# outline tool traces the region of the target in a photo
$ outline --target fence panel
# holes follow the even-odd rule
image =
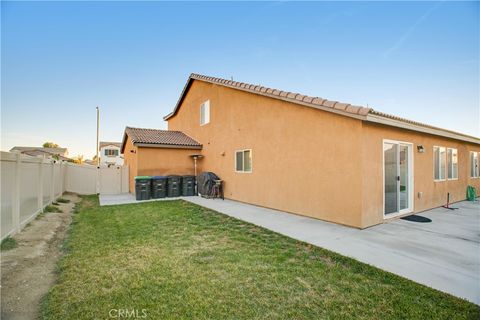
[[[61,163],[57,163],[55,164],[54,165],[54,194],[55,198],[60,197],[63,192],[62,187],[63,183],[62,182],[63,177],[62,176],[62,165]]]
[[[111,166],[109,167],[101,167],[99,176],[100,180],[100,194],[117,194],[122,193],[122,189],[123,167],[121,166]]]
[[[50,193],[51,188],[52,184],[51,175],[52,165],[49,163],[42,163],[43,169],[42,187],[43,191],[43,206],[47,205],[50,201],[51,194]]]
[[[1,227],[1,237],[3,240],[4,236],[9,233],[13,228],[13,186],[12,184],[15,179],[14,175],[15,171],[15,160],[11,159],[3,158],[3,153],[0,165],[1,173]]]
[[[80,194],[94,194],[98,193],[97,189],[97,167],[94,166],[70,164],[67,164],[66,181],[66,191],[72,192]]]
[[[100,193],[112,194],[128,192],[128,166],[104,167],[98,168],[94,166],[66,163],[23,155],[18,153],[0,152],[1,191],[0,234],[1,239],[18,231],[38,214],[47,205],[62,195],[66,191],[74,192],[80,194],[93,194]]]
[[[64,192],[64,170],[61,169],[65,166],[57,161],[23,155],[18,153],[0,152],[0,158],[1,180],[1,210],[0,215],[1,221],[0,238],[2,239],[11,234],[18,232],[53,200]]]
[[[27,220],[29,218],[39,210],[37,198],[38,194],[38,187],[39,179],[38,175],[39,165],[38,161],[37,163],[23,162],[19,165],[21,166],[20,171],[20,222]]]

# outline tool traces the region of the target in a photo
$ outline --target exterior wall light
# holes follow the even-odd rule
[[[417,147],[417,151],[420,153],[424,153],[425,151],[425,149],[423,145],[418,145]]]

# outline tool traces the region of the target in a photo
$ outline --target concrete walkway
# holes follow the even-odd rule
[[[442,208],[438,208],[419,214],[433,221],[427,223],[413,222],[400,219],[363,230],[356,229],[305,217],[228,200],[206,199],[199,197],[185,197],[184,200],[206,207],[241,220],[246,221],[282,234],[353,258],[428,286],[468,300],[480,305],[480,203],[462,202],[453,205],[461,209],[452,211]]]

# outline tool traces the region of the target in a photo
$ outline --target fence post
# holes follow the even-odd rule
[[[21,157],[20,152],[16,153],[16,158],[14,174],[14,187],[13,191],[12,212],[12,216],[13,228],[14,232],[18,232],[20,229],[20,175]]]
[[[42,210],[43,206],[43,185],[44,173],[43,166],[44,168],[43,161],[44,163],[43,157],[40,161],[40,165],[38,174],[38,178],[39,182],[37,196],[37,204],[38,210]]]
[[[55,190],[54,187],[55,182],[54,175],[54,169],[55,161],[52,161],[51,164],[51,183],[50,198],[50,202],[54,202],[55,198],[54,191]]]
[[[97,166],[96,173],[96,179],[95,184],[96,182],[95,191],[96,189],[96,194],[98,194],[100,193],[101,185],[100,178],[101,180],[101,167],[99,166]]]

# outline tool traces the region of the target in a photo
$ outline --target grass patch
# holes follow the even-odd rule
[[[329,251],[303,243],[184,201],[166,201],[127,205],[99,207],[97,196],[86,196],[78,205],[78,214],[74,216],[64,256],[59,263],[59,280],[42,302],[42,316],[46,319],[77,319],[108,318],[110,309],[138,310],[139,315],[145,309],[148,319],[386,319],[477,319],[480,309],[476,305]]]
[[[13,249],[17,247],[17,241],[9,236],[7,237],[1,241],[0,248],[1,251],[5,251]]]
[[[60,209],[52,205],[48,205],[44,208],[43,213],[57,212],[60,212]]]
[[[70,201],[70,200],[63,198],[58,198],[57,201],[59,203],[69,203]]]
[[[40,212],[35,218],[35,220],[39,220],[43,218],[45,216],[45,212]]]

